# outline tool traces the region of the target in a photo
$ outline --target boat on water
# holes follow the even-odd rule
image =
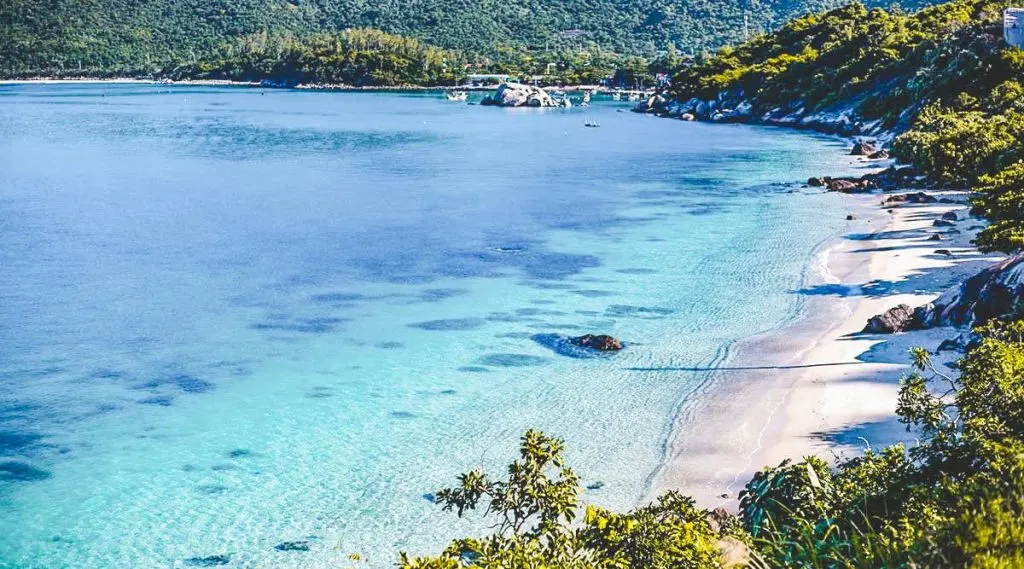
[[[612,100],[615,101],[620,101],[622,96],[621,93],[617,92],[616,92],[612,94]]]
[[[456,91],[450,90],[445,92],[446,99],[450,101],[467,101],[468,97],[468,91]]]
[[[587,119],[584,124],[585,127],[594,128],[600,127],[600,123],[595,120],[589,119]]]

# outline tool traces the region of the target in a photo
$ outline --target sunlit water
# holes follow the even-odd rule
[[[480,519],[460,522],[431,503],[428,494],[475,466],[496,469],[513,458],[518,436],[532,426],[567,439],[570,460],[590,486],[585,500],[621,509],[645,499],[679,403],[706,377],[730,342],[781,324],[799,308],[795,294],[814,248],[845,225],[840,197],[800,188],[795,181],[846,166],[835,140],[782,130],[684,123],[635,115],[608,101],[585,110],[504,110],[447,102],[440,95],[358,94],[130,85],[0,86],[0,568],[183,568],[220,554],[232,568],[350,567],[349,553],[360,552],[372,568],[393,564],[399,550],[432,553],[457,533],[478,531]],[[629,342],[625,352],[601,358],[567,350],[560,336],[608,332]],[[277,551],[284,541],[308,541],[309,551]]]

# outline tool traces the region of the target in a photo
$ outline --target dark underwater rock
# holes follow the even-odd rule
[[[297,541],[288,541],[282,542],[274,546],[274,549],[278,551],[309,551],[311,546],[309,541],[303,540]]]
[[[210,567],[226,565],[230,563],[231,555],[212,555],[214,556],[199,557],[195,557],[187,559],[183,562],[186,566],[197,567]]]

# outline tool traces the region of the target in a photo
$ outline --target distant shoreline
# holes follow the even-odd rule
[[[408,92],[431,91],[465,91],[484,92],[497,90],[498,85],[474,86],[467,85],[445,86],[441,85],[433,86],[408,85],[392,86],[357,86],[342,84],[300,84],[293,86],[281,86],[266,84],[261,81],[244,81],[209,79],[187,79],[177,80],[123,77],[101,78],[97,77],[63,78],[40,77],[38,78],[0,79],[0,85],[61,84],[129,84],[133,83],[148,84],[199,86],[229,86],[287,90],[370,92]],[[630,91],[590,85],[570,85],[559,87],[544,87],[545,90],[555,90],[569,92],[594,91],[603,93],[624,92]]]

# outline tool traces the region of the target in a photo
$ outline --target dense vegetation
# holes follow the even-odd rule
[[[1011,2],[960,0],[928,8],[912,15],[899,11],[869,10],[859,3],[823,14],[804,17],[787,24],[776,33],[764,35],[734,49],[726,48],[682,68],[673,79],[672,94],[676,99],[730,97],[751,102],[754,117],[769,112],[810,112],[848,107],[865,121],[877,120],[884,127],[900,133],[893,145],[893,154],[937,183],[975,188],[975,211],[993,222],[978,240],[983,250],[1014,251],[1024,246],[1024,164],[1024,51],[1002,43],[1002,12]]]
[[[599,58],[605,52],[628,56],[653,57],[673,46],[682,53],[693,54],[743,39],[745,13],[752,33],[773,28],[796,15],[837,6],[844,0],[691,0],[684,2],[661,0],[512,0],[505,2],[486,0],[380,0],[369,2],[365,0],[5,0],[0,3],[0,76],[43,74],[143,74],[180,65],[190,65],[209,58],[227,44],[254,33],[303,38],[317,34],[332,34],[352,28],[373,28],[423,41],[435,46],[476,54],[496,61],[521,60],[553,52],[588,52]],[[906,0],[904,6],[912,9],[928,0]],[[888,0],[871,0],[880,5],[889,5]]]
[[[272,80],[285,84],[331,84],[391,86],[398,85],[440,85],[453,84],[463,76],[464,62],[459,54],[423,44],[417,40],[391,35],[375,30],[356,29],[334,34],[319,34],[300,40],[287,36],[254,35],[241,38],[225,47],[217,57],[192,65],[178,67],[168,74],[171,78],[216,79],[246,81]]]
[[[518,77],[542,77],[546,82],[568,84],[597,84],[603,79],[614,76],[619,83],[632,86],[636,84],[653,85],[656,73],[673,71],[683,59],[674,48],[651,60],[638,57],[624,57],[608,52],[549,51],[535,56],[503,51],[489,58],[467,56],[464,52],[437,48],[420,41],[371,29],[353,29],[342,32],[301,37],[260,33],[241,37],[223,46],[210,56],[194,64],[182,65],[163,72],[159,76],[174,79],[211,79],[245,81],[270,81],[283,84],[342,84],[352,86],[453,85],[463,81],[468,72],[502,74]]]
[[[532,431],[524,436],[520,460],[510,466],[507,480],[493,480],[479,470],[461,476],[457,487],[438,493],[437,503],[463,517],[476,508],[499,520],[496,533],[485,538],[456,540],[436,558],[401,558],[408,569],[501,568],[705,568],[741,565],[756,567],[886,568],[949,567],[1024,568],[1024,319],[993,322],[975,331],[975,339],[952,373],[938,369],[925,349],[912,350],[913,372],[902,382],[896,414],[920,439],[914,447],[892,446],[832,465],[813,457],[762,469],[744,488],[737,518],[698,510],[693,501],[672,491],[652,504],[621,515],[588,506],[581,521],[573,521],[581,509],[579,479],[561,460],[562,443]],[[893,152],[937,185],[973,188],[975,210],[993,222],[978,239],[984,249],[1019,253],[1024,241],[1024,52],[1002,45],[998,24],[1004,2],[958,0],[914,14],[869,10],[858,4],[796,20],[776,32],[685,64],[675,76],[671,94],[681,102],[690,98],[744,101],[756,109],[752,116],[778,108],[798,114],[843,107],[898,134]]]

